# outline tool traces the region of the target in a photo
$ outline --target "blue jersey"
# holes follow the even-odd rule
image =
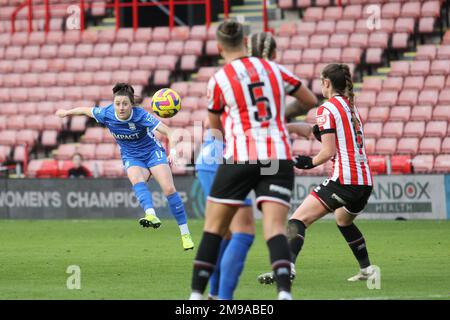
[[[126,120],[122,120],[117,117],[112,104],[104,108],[96,107],[92,108],[92,114],[97,122],[106,126],[114,137],[120,147],[122,158],[131,158],[141,160],[147,159],[150,152],[163,149],[162,145],[155,137],[153,131],[159,126],[161,122],[142,108],[138,107],[133,107],[130,117]]]
[[[218,140],[211,136],[209,129],[207,135],[203,143],[199,154],[196,160],[195,166],[195,170],[200,170],[216,172],[219,164],[223,162],[223,156],[224,144],[222,140]]]

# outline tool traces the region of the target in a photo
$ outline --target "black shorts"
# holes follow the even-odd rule
[[[208,200],[215,202],[239,206],[243,204],[245,199],[250,191],[254,189],[256,196],[256,203],[259,210],[262,202],[267,201],[277,202],[290,208],[290,202],[294,181],[294,175],[293,162],[290,160],[273,160],[268,163],[257,162],[252,164],[246,163],[220,164],[214,180]]]
[[[323,204],[325,208],[332,212],[341,207],[343,207],[348,213],[356,215],[364,209],[372,192],[372,186],[360,185],[342,185],[339,181],[335,181],[327,179],[320,185],[315,188],[310,194],[315,197]]]

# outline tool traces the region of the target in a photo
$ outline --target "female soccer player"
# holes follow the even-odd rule
[[[245,260],[248,252],[254,240],[255,228],[251,199],[246,198],[244,204],[240,206],[232,220],[229,232],[222,240],[215,270],[210,279],[210,285],[209,298],[214,299],[229,300],[233,298],[233,292],[237,286],[240,275],[243,270]],[[209,194],[219,163],[222,163],[224,145],[223,141],[215,138],[209,130],[209,123],[206,119],[205,126],[207,129],[203,145],[199,154],[196,160],[196,172],[206,198]],[[265,59],[272,60],[276,58],[276,41],[270,33],[261,32],[261,33],[252,34],[247,40],[248,55]],[[294,123],[286,125],[289,133],[295,133],[301,136],[308,137],[311,135],[311,126],[303,123]],[[291,107],[292,114],[298,114],[299,104],[294,104],[286,108]]]
[[[286,93],[304,101],[310,108],[316,105],[316,98],[308,89],[302,86],[300,80],[284,68],[272,62],[254,57],[247,57],[242,24],[227,21],[220,25],[216,34],[220,53],[227,64],[211,78],[208,85],[210,128],[226,132],[226,145],[224,156],[225,163],[219,165],[206,206],[204,234],[194,264],[191,299],[202,299],[208,280],[215,267],[222,239],[229,229],[230,223],[239,206],[241,206],[250,191],[255,190],[257,206],[263,211],[264,235],[269,248],[272,264],[278,286],[278,299],[291,299],[290,288],[290,254],[285,231],[285,226],[293,181],[293,169],[290,146],[284,118],[284,100]]]
[[[295,212],[288,222],[288,232],[294,264],[304,242],[306,228],[330,212],[334,212],[338,227],[351,249],[360,266],[360,272],[347,280],[350,281],[367,280],[374,271],[371,267],[364,237],[353,221],[365,207],[372,191],[372,178],[365,150],[362,124],[357,110],[354,105],[353,85],[348,65],[342,64],[329,64],[323,70],[321,76],[322,95],[330,99],[319,107],[316,114],[316,120],[320,131],[322,146],[321,151],[313,158],[306,156],[296,156],[296,167],[300,169],[310,169],[326,162],[334,157],[334,171],[332,176],[314,189]],[[266,283],[273,283],[271,272],[260,276],[260,281]]]
[[[113,104],[103,108],[97,107],[91,108],[81,107],[68,110],[58,109],[56,115],[63,117],[74,115],[84,115],[94,118],[97,122],[106,126],[119,144],[124,165],[136,196],[145,212],[145,217],[138,220],[143,227],[160,228],[161,222],[154,210],[151,193],[146,183],[151,175],[156,179],[167,199],[171,211],[179,226],[184,250],[194,249],[194,245],[188,228],[186,215],[183,203],[175,188],[171,171],[169,166],[175,153],[171,150],[169,157],[167,157],[164,149],[154,135],[155,130],[169,137],[169,147],[173,148],[176,141],[172,141],[172,130],[142,108],[135,106],[134,95],[134,90],[131,85],[124,83],[117,83],[113,89]]]

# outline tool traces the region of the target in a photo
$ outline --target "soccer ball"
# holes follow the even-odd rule
[[[159,90],[153,95],[152,100],[152,108],[155,114],[163,118],[168,118],[172,117],[177,114],[180,109],[181,105],[181,99],[178,93],[173,90],[169,88],[164,88]]]

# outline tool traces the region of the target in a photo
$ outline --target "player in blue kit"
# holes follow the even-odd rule
[[[188,228],[186,215],[183,203],[175,188],[171,171],[169,165],[173,160],[175,153],[173,148],[175,144],[172,140],[172,130],[142,108],[135,106],[134,97],[134,90],[131,85],[124,83],[117,83],[113,89],[114,103],[104,108],[97,107],[91,108],[81,107],[68,110],[60,109],[55,114],[60,117],[75,115],[84,115],[94,118],[97,122],[106,126],[114,137],[120,147],[121,155],[128,177],[133,187],[134,193],[145,213],[145,217],[140,219],[139,223],[144,227],[160,228],[161,222],[155,212],[150,191],[146,183],[152,175],[158,183],[167,198],[171,212],[179,225],[184,250],[194,249],[194,245]],[[167,136],[169,140],[170,154],[167,158],[164,148],[154,135],[155,130]]]

